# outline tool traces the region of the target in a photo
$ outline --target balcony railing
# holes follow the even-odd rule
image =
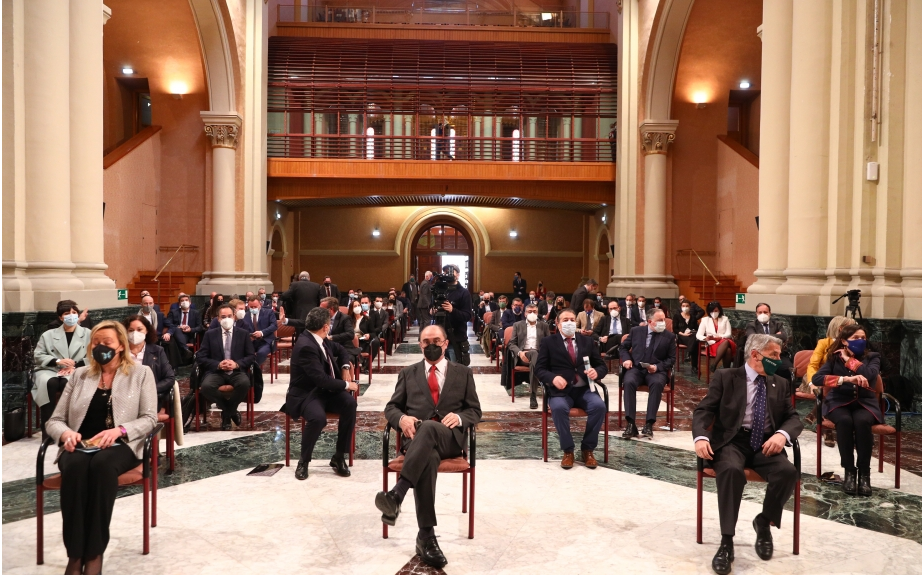
[[[374,6],[337,7],[329,6],[309,6],[289,3],[277,5],[277,21],[283,23],[320,23],[434,25],[494,26],[536,28],[594,29],[609,29],[609,12],[552,11],[522,10],[485,10],[474,4],[454,8],[431,7],[399,8],[378,8]]]
[[[561,139],[557,138],[468,137],[456,136],[452,137],[373,135],[354,135],[268,134],[267,155],[271,158],[314,158],[431,160],[541,162],[612,162],[611,142],[606,139],[586,138]]]

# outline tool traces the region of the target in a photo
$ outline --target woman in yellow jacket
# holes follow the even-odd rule
[[[841,329],[847,325],[853,323],[852,319],[842,316],[835,316],[829,323],[827,329],[825,338],[818,340],[817,344],[807,367],[805,375],[798,389],[801,392],[816,395],[818,388],[812,385],[812,378],[819,368],[824,363],[826,353],[829,347],[835,340]],[[824,434],[824,442],[827,447],[835,447],[835,441],[834,430],[825,430]],[[810,414],[810,419],[814,419],[814,414]]]

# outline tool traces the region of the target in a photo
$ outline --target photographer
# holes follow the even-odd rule
[[[434,315],[435,322],[442,325],[447,333],[452,347],[450,351],[452,360],[467,366],[470,362],[467,334],[467,324],[472,318],[472,302],[470,292],[459,283],[460,268],[456,265],[450,264],[443,267],[443,274],[436,276],[433,280],[433,304],[436,311]]]

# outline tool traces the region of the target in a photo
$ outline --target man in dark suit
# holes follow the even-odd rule
[[[255,351],[254,403],[258,403],[262,399],[263,387],[262,366],[272,350],[277,329],[277,320],[275,314],[271,311],[263,308],[258,297],[253,295],[248,303],[245,318],[250,324],[251,334]]]
[[[145,295],[142,299],[141,307],[137,313],[147,319],[151,324],[159,341],[167,329],[164,315],[154,303],[153,298],[149,295]]]
[[[527,299],[527,293],[528,293],[526,280],[522,278],[521,274],[518,270],[515,274],[513,282],[513,296],[520,298],[521,301],[525,302]]]
[[[530,409],[538,409],[537,399],[538,379],[536,373],[536,362],[540,345],[543,340],[551,334],[547,323],[539,319],[537,304],[528,304],[526,308],[526,319],[514,324],[511,340],[507,347],[519,366],[530,366]],[[510,383],[511,388],[516,384]]]
[[[330,276],[325,276],[323,280],[323,284],[320,288],[320,298],[328,297],[332,297],[337,298],[339,303],[341,295],[337,285],[332,283]]]
[[[515,297],[512,302],[512,307],[508,309],[505,309],[501,317],[501,332],[504,332],[508,327],[512,327],[517,322],[524,320],[524,313],[523,302],[519,297]],[[498,339],[502,342],[502,336]]]
[[[241,423],[241,416],[237,409],[240,403],[245,400],[251,383],[246,372],[254,360],[254,350],[249,331],[235,326],[235,313],[230,305],[224,305],[218,311],[219,328],[206,331],[196,357],[204,373],[200,386],[202,396],[210,403],[215,403],[222,411],[222,430],[230,430],[232,421],[239,427]],[[219,387],[230,385],[232,391],[220,391]]]
[[[408,304],[406,304],[407,315],[410,323],[412,323],[417,320],[417,307],[419,295],[419,287],[413,274],[412,274],[407,282],[402,287],[402,291],[406,297]]]
[[[287,312],[291,315],[290,307],[295,314],[294,318],[304,320],[310,310],[319,306],[321,295],[320,286],[316,283],[310,281],[310,276],[308,272],[302,271],[299,275],[299,280],[291,284],[288,290],[281,295],[281,299],[288,302]]]
[[[595,329],[600,350],[604,359],[611,359],[618,356],[619,348],[624,338],[628,336],[629,332],[632,327],[627,318],[623,315],[619,305],[618,300],[614,299],[608,303],[608,315]]]
[[[171,307],[165,319],[165,324],[167,331],[162,337],[164,348],[172,366],[176,367],[184,363],[189,363],[190,355],[188,345],[195,342],[195,338],[202,330],[202,321],[200,313],[192,307],[189,296],[184,293],[180,293],[176,309]]]
[[[472,372],[468,367],[449,361],[445,356],[449,341],[445,331],[439,325],[429,325],[421,330],[419,340],[425,359],[400,371],[394,395],[385,407],[385,416],[391,426],[401,431],[402,449],[405,453],[403,468],[396,484],[390,491],[377,493],[375,501],[376,506],[382,513],[382,522],[394,526],[407,490],[414,488],[417,518],[419,529],[416,544],[416,552],[427,563],[438,568],[444,567],[447,562],[438,544],[434,531],[437,522],[434,506],[437,471],[441,460],[461,456],[465,446],[465,429],[478,423],[482,414]]]
[[[583,309],[584,300],[589,299],[596,303],[595,295],[598,285],[596,279],[588,279],[587,282],[578,287],[573,294],[569,305],[576,315],[580,313]]]
[[[748,324],[745,328],[744,338],[747,338],[754,334],[767,334],[775,336],[783,342],[783,353],[781,358],[782,366],[777,376],[788,381],[788,377],[792,375],[791,371],[793,367],[793,363],[786,350],[786,345],[788,338],[783,323],[771,317],[771,309],[769,305],[765,303],[758,303],[756,310],[756,319]],[[743,348],[739,348],[739,365],[743,364]]]
[[[625,298],[625,315],[634,328],[643,324],[637,301],[635,293],[629,293]]]
[[[676,351],[676,336],[671,332],[666,331],[665,316],[663,310],[654,310],[645,326],[632,328],[627,339],[622,345],[620,354],[625,372],[623,380],[626,427],[622,437],[627,439],[640,436],[635,423],[637,387],[645,383],[648,387],[648,404],[645,424],[641,433],[642,437],[652,438],[654,425],[661,400],[662,391],[668,380],[668,371],[674,366]]]
[[[734,557],[733,541],[743,489],[746,483],[744,468],[750,467],[768,482],[762,512],[751,523],[757,534],[755,549],[761,559],[768,560],[772,557],[773,547],[770,524],[780,528],[783,508],[794,490],[799,474],[782,449],[801,433],[803,427],[784,382],[774,375],[778,368],[782,342],[774,336],[765,334],[754,334],[745,343],[746,364],[740,368],[716,370],[705,396],[694,411],[692,424],[696,455],[705,460],[711,460],[711,468],[715,470],[722,538],[720,546],[711,564],[716,574],[729,574]]]
[[[598,465],[593,454],[598,442],[598,435],[605,416],[606,408],[593,381],[603,378],[608,371],[591,337],[577,334],[574,311],[563,309],[558,316],[559,335],[542,340],[536,364],[536,371],[540,382],[549,385],[549,404],[563,453],[561,468],[570,469],[574,463],[574,443],[570,429],[569,412],[574,406],[587,412],[587,425],[581,444],[582,456],[585,466],[592,469]],[[584,358],[589,358],[590,369],[586,369]]]
[[[430,310],[432,303],[432,291],[431,284],[432,272],[427,271],[424,276],[424,280],[419,286],[418,298],[416,303],[418,320],[419,327],[423,327],[430,324],[431,320]]]
[[[330,314],[328,309],[318,307],[310,311],[306,320],[306,330],[299,337],[293,346],[290,382],[283,410],[295,420],[305,418],[305,426],[302,433],[301,454],[295,473],[296,479],[303,480],[308,478],[308,464],[311,460],[315,444],[327,422],[326,412],[339,414],[338,434],[335,454],[331,458],[330,465],[338,475],[347,476],[351,473],[344,455],[349,453],[352,435],[355,424],[357,402],[352,392],[358,391],[358,384],[351,380],[349,355],[339,344],[327,338],[330,332]]]
[[[545,300],[539,301],[538,306],[538,314],[540,318],[544,320],[548,320],[548,316],[549,312],[554,306],[556,295],[554,292],[550,291],[546,293]]]

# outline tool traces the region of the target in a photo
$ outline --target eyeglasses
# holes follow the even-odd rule
[[[426,346],[428,345],[432,345],[441,346],[445,343],[443,339],[427,340],[426,339],[421,341],[422,345]]]

